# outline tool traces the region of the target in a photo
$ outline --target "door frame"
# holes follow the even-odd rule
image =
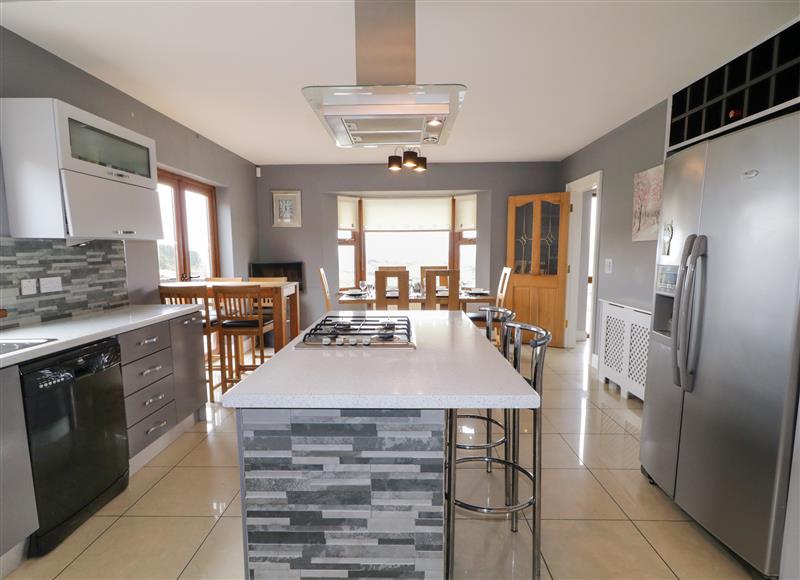
[[[603,170],[599,170],[573,181],[567,183],[565,189],[569,192],[572,205],[569,222],[568,268],[566,294],[566,319],[570,321],[576,321],[578,316],[578,308],[579,284],[581,284],[580,267],[580,258],[582,238],[583,193],[596,188],[596,209],[594,270],[592,303],[590,310],[593,324],[595,321],[597,300],[600,227]],[[570,348],[576,347],[576,323],[571,323],[567,326],[564,338],[564,348]],[[591,326],[596,329],[595,324]]]

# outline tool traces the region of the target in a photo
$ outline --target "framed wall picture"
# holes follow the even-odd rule
[[[633,188],[633,208],[632,241],[648,241],[657,240],[661,208],[664,166],[663,164],[635,174]]]
[[[272,191],[273,201],[273,227],[293,227],[298,228],[302,226],[301,213],[301,191]]]

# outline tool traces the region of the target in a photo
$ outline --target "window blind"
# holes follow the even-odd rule
[[[358,198],[343,196],[338,196],[337,202],[338,208],[338,229],[343,230],[353,230],[357,228],[358,220]]]
[[[477,195],[471,195],[456,196],[455,227],[455,231],[473,230],[477,229]]]
[[[449,231],[451,224],[451,197],[421,197],[419,198],[366,198],[362,199],[364,216],[364,229],[368,231],[389,231],[418,230]]]

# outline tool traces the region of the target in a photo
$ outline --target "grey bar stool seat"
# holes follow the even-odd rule
[[[445,578],[452,580],[454,573],[454,542],[455,506],[485,514],[510,514],[512,532],[518,531],[519,512],[530,507],[533,511],[533,530],[532,575],[535,580],[540,576],[541,528],[541,459],[542,413],[541,406],[533,411],[533,472],[520,465],[519,456],[520,428],[520,409],[505,410],[506,424],[504,428],[505,459],[490,457],[456,457],[457,418],[456,410],[447,411],[447,453],[445,487],[447,534],[445,541]],[[477,506],[455,498],[456,466],[461,463],[483,461],[490,465],[494,463],[503,466],[505,470],[505,506]],[[533,334],[533,338],[527,342],[532,347],[530,385],[541,396],[546,349],[552,337],[549,331],[533,325],[507,320],[501,327],[502,338],[501,349],[503,354],[516,370],[521,373],[523,337],[525,333]],[[532,482],[532,493],[530,497],[519,501],[519,478],[520,474]],[[489,429],[492,423],[486,423]]]

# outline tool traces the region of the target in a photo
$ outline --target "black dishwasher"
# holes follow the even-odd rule
[[[63,352],[20,366],[24,404],[38,516],[40,527],[30,538],[29,555],[36,556],[49,552],[96,511],[126,487],[128,482],[128,449],[119,345],[116,339],[107,339],[90,345]]]

